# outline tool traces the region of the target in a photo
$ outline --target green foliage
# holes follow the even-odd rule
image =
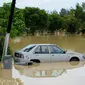
[[[1,61],[3,50],[4,41],[4,37],[2,36],[0,36],[0,61]],[[12,53],[12,52],[9,46],[8,48],[8,53],[7,54],[11,55]]]
[[[22,9],[15,8],[14,18],[13,21],[11,33],[11,37],[15,37],[20,36],[23,34],[23,30],[25,29],[25,23],[23,14],[24,14]],[[2,29],[5,29],[5,32],[8,24],[9,15],[10,13],[10,9],[11,3],[4,3],[3,7],[0,8],[0,26],[4,28]]]
[[[61,29],[61,17],[57,14],[53,13],[49,15],[49,24],[50,22],[48,30],[52,33],[56,31],[57,30]]]
[[[83,11],[83,8],[78,4],[77,3],[75,13],[75,17],[80,19],[82,15]]]
[[[69,10],[67,10],[63,8],[62,8],[60,12],[60,16],[63,17],[67,15],[69,15]]]
[[[85,33],[85,22],[83,22],[81,32],[84,33]]]
[[[71,8],[70,11],[69,15],[75,17],[75,9]]]
[[[82,2],[82,7],[84,11],[85,9],[85,2]]]
[[[19,36],[21,36],[25,33],[26,34],[30,34],[34,35],[36,31],[37,31],[41,33],[45,32],[49,32],[53,33],[58,30],[62,30],[62,31],[64,30],[70,33],[77,33],[81,32],[84,33],[85,23],[85,3],[83,2],[81,6],[78,2],[76,5],[76,8],[74,8],[76,9],[72,8],[68,10],[64,8],[63,7],[60,11],[58,15],[58,12],[55,10],[54,9],[51,13],[47,13],[45,10],[42,10],[38,8],[31,7],[27,7],[24,9],[15,8],[14,17],[12,26],[11,35],[12,38]],[[10,9],[11,3],[4,3],[3,7],[0,7],[0,29],[1,27],[0,32],[1,32],[0,34],[5,35],[8,22],[9,15],[10,13]]]
[[[74,33],[76,32],[77,26],[77,21],[75,17],[71,17],[73,18],[70,18],[69,23],[69,27],[67,28],[67,32]]]
[[[48,23],[48,16],[45,10],[41,10],[38,8],[36,8],[26,7],[24,11],[24,14],[26,29],[27,27],[31,34],[32,33],[34,36],[34,32],[37,30],[43,31],[46,30]]]

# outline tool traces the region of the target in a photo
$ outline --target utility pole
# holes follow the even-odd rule
[[[3,66],[4,66],[4,68],[7,68],[10,69],[11,67],[10,67],[11,66],[10,64],[12,63],[9,63],[9,61],[6,60],[6,57],[7,57],[8,42],[9,43],[10,33],[11,32],[11,26],[12,26],[13,16],[14,14],[15,3],[16,3],[16,0],[12,0],[12,4],[11,4],[11,10],[10,10],[9,20],[8,20],[8,27],[7,27],[6,36],[5,36],[5,42],[4,41],[3,54],[2,54]],[[9,56],[9,60],[11,56]],[[8,59],[8,58],[7,59]],[[6,61],[5,61],[6,60]]]

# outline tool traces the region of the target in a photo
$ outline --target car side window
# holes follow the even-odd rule
[[[41,46],[42,55],[43,54],[48,54],[49,52],[47,45],[45,45]]]
[[[41,52],[41,48],[42,47],[38,46],[35,51],[35,54],[40,54]]]
[[[62,50],[56,46],[52,45],[53,46],[49,46],[50,52],[50,53],[59,54],[63,54],[64,53],[63,50]]]
[[[39,45],[35,51],[35,54],[48,54],[49,52],[48,47],[44,45],[43,46],[41,45],[40,47]]]

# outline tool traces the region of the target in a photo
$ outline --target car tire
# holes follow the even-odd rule
[[[31,62],[29,62],[28,65],[33,65],[33,63]]]
[[[70,59],[70,64],[74,66],[78,65],[80,60],[78,59],[80,58],[74,57]]]
[[[76,61],[80,61],[79,58],[75,57],[72,57],[70,60],[70,62]]]
[[[36,61],[34,62],[36,63],[40,63],[40,61],[38,60]]]
[[[40,63],[40,60],[34,59],[30,61],[33,61],[33,63]]]

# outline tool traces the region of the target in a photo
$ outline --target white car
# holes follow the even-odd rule
[[[74,52],[70,51],[66,51],[60,48],[54,44],[31,44],[27,46],[26,47],[14,53],[14,58],[15,62],[17,62],[23,64],[30,64],[28,63],[33,62],[39,63],[42,62],[40,63],[45,62],[50,62],[65,61],[80,61],[85,60],[85,58],[84,54]]]

